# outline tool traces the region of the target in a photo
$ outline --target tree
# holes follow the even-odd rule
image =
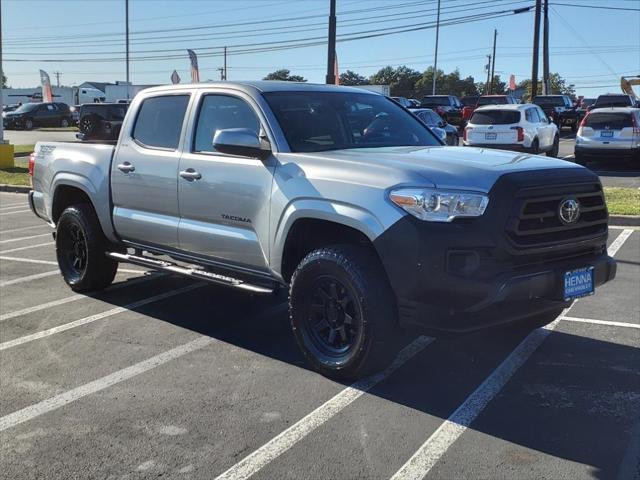
[[[6,74],[5,76],[3,72],[2,76],[1,81],[2,88],[8,88],[7,81],[7,79]]]
[[[406,66],[400,66],[395,69],[391,66],[387,66],[378,71],[369,78],[369,83],[376,85],[389,85],[391,95],[396,96],[412,97],[414,92],[416,82],[420,79],[421,73]]]
[[[281,69],[270,73],[262,80],[276,80],[296,82],[304,82],[308,81],[303,77],[298,75],[291,75],[290,70],[286,69]]]
[[[498,95],[503,95],[507,93],[506,89],[507,85],[506,82],[501,81],[500,75],[494,75],[491,94]],[[477,85],[477,89],[480,94],[487,94],[486,82],[478,82]]]
[[[549,77],[550,83],[550,90],[549,94],[575,96],[575,87],[571,84],[567,84],[565,79],[557,73],[550,73]],[[531,101],[531,79],[525,79],[518,83],[518,87],[526,89],[523,98],[524,101]],[[538,95],[542,94],[542,84],[539,80],[538,85]]]
[[[340,85],[351,86],[364,85],[368,84],[367,78],[350,70],[348,70],[341,74],[339,78]]]
[[[455,95],[459,97],[477,94],[476,84],[473,77],[470,76],[462,79],[457,69],[446,75],[442,70],[438,70],[436,74],[436,94],[446,94]],[[416,83],[415,90],[415,94],[417,98],[432,94],[433,76],[433,68],[430,67],[422,73],[421,77]]]

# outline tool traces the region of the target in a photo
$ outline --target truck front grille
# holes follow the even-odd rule
[[[543,187],[525,188],[518,191],[513,212],[507,223],[507,234],[516,246],[523,248],[535,248],[555,245],[565,243],[574,243],[607,234],[607,223],[608,215],[602,189],[599,183],[586,183]],[[566,224],[561,221],[559,214],[560,203],[569,198],[574,198],[580,203],[580,216],[577,222],[570,224]]]

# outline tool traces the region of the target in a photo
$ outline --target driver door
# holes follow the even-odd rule
[[[181,250],[223,264],[263,272],[268,270],[269,240],[269,217],[270,197],[276,161],[273,156],[263,160],[226,154],[216,151],[212,144],[215,131],[233,128],[247,128],[259,133],[262,129],[257,107],[250,98],[239,94],[217,93],[202,93],[197,100],[198,105],[191,129],[195,134],[187,142],[178,170],[178,201],[180,210],[179,241]]]

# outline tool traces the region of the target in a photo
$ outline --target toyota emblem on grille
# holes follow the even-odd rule
[[[580,204],[575,198],[569,198],[564,200],[560,203],[559,212],[559,217],[563,224],[573,224],[578,221],[580,214]]]

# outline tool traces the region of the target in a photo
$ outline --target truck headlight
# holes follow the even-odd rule
[[[475,217],[483,215],[489,202],[488,196],[478,193],[459,191],[449,191],[430,188],[401,188],[390,191],[389,197],[391,201],[412,215],[422,220],[436,222],[450,222],[456,218]]]

